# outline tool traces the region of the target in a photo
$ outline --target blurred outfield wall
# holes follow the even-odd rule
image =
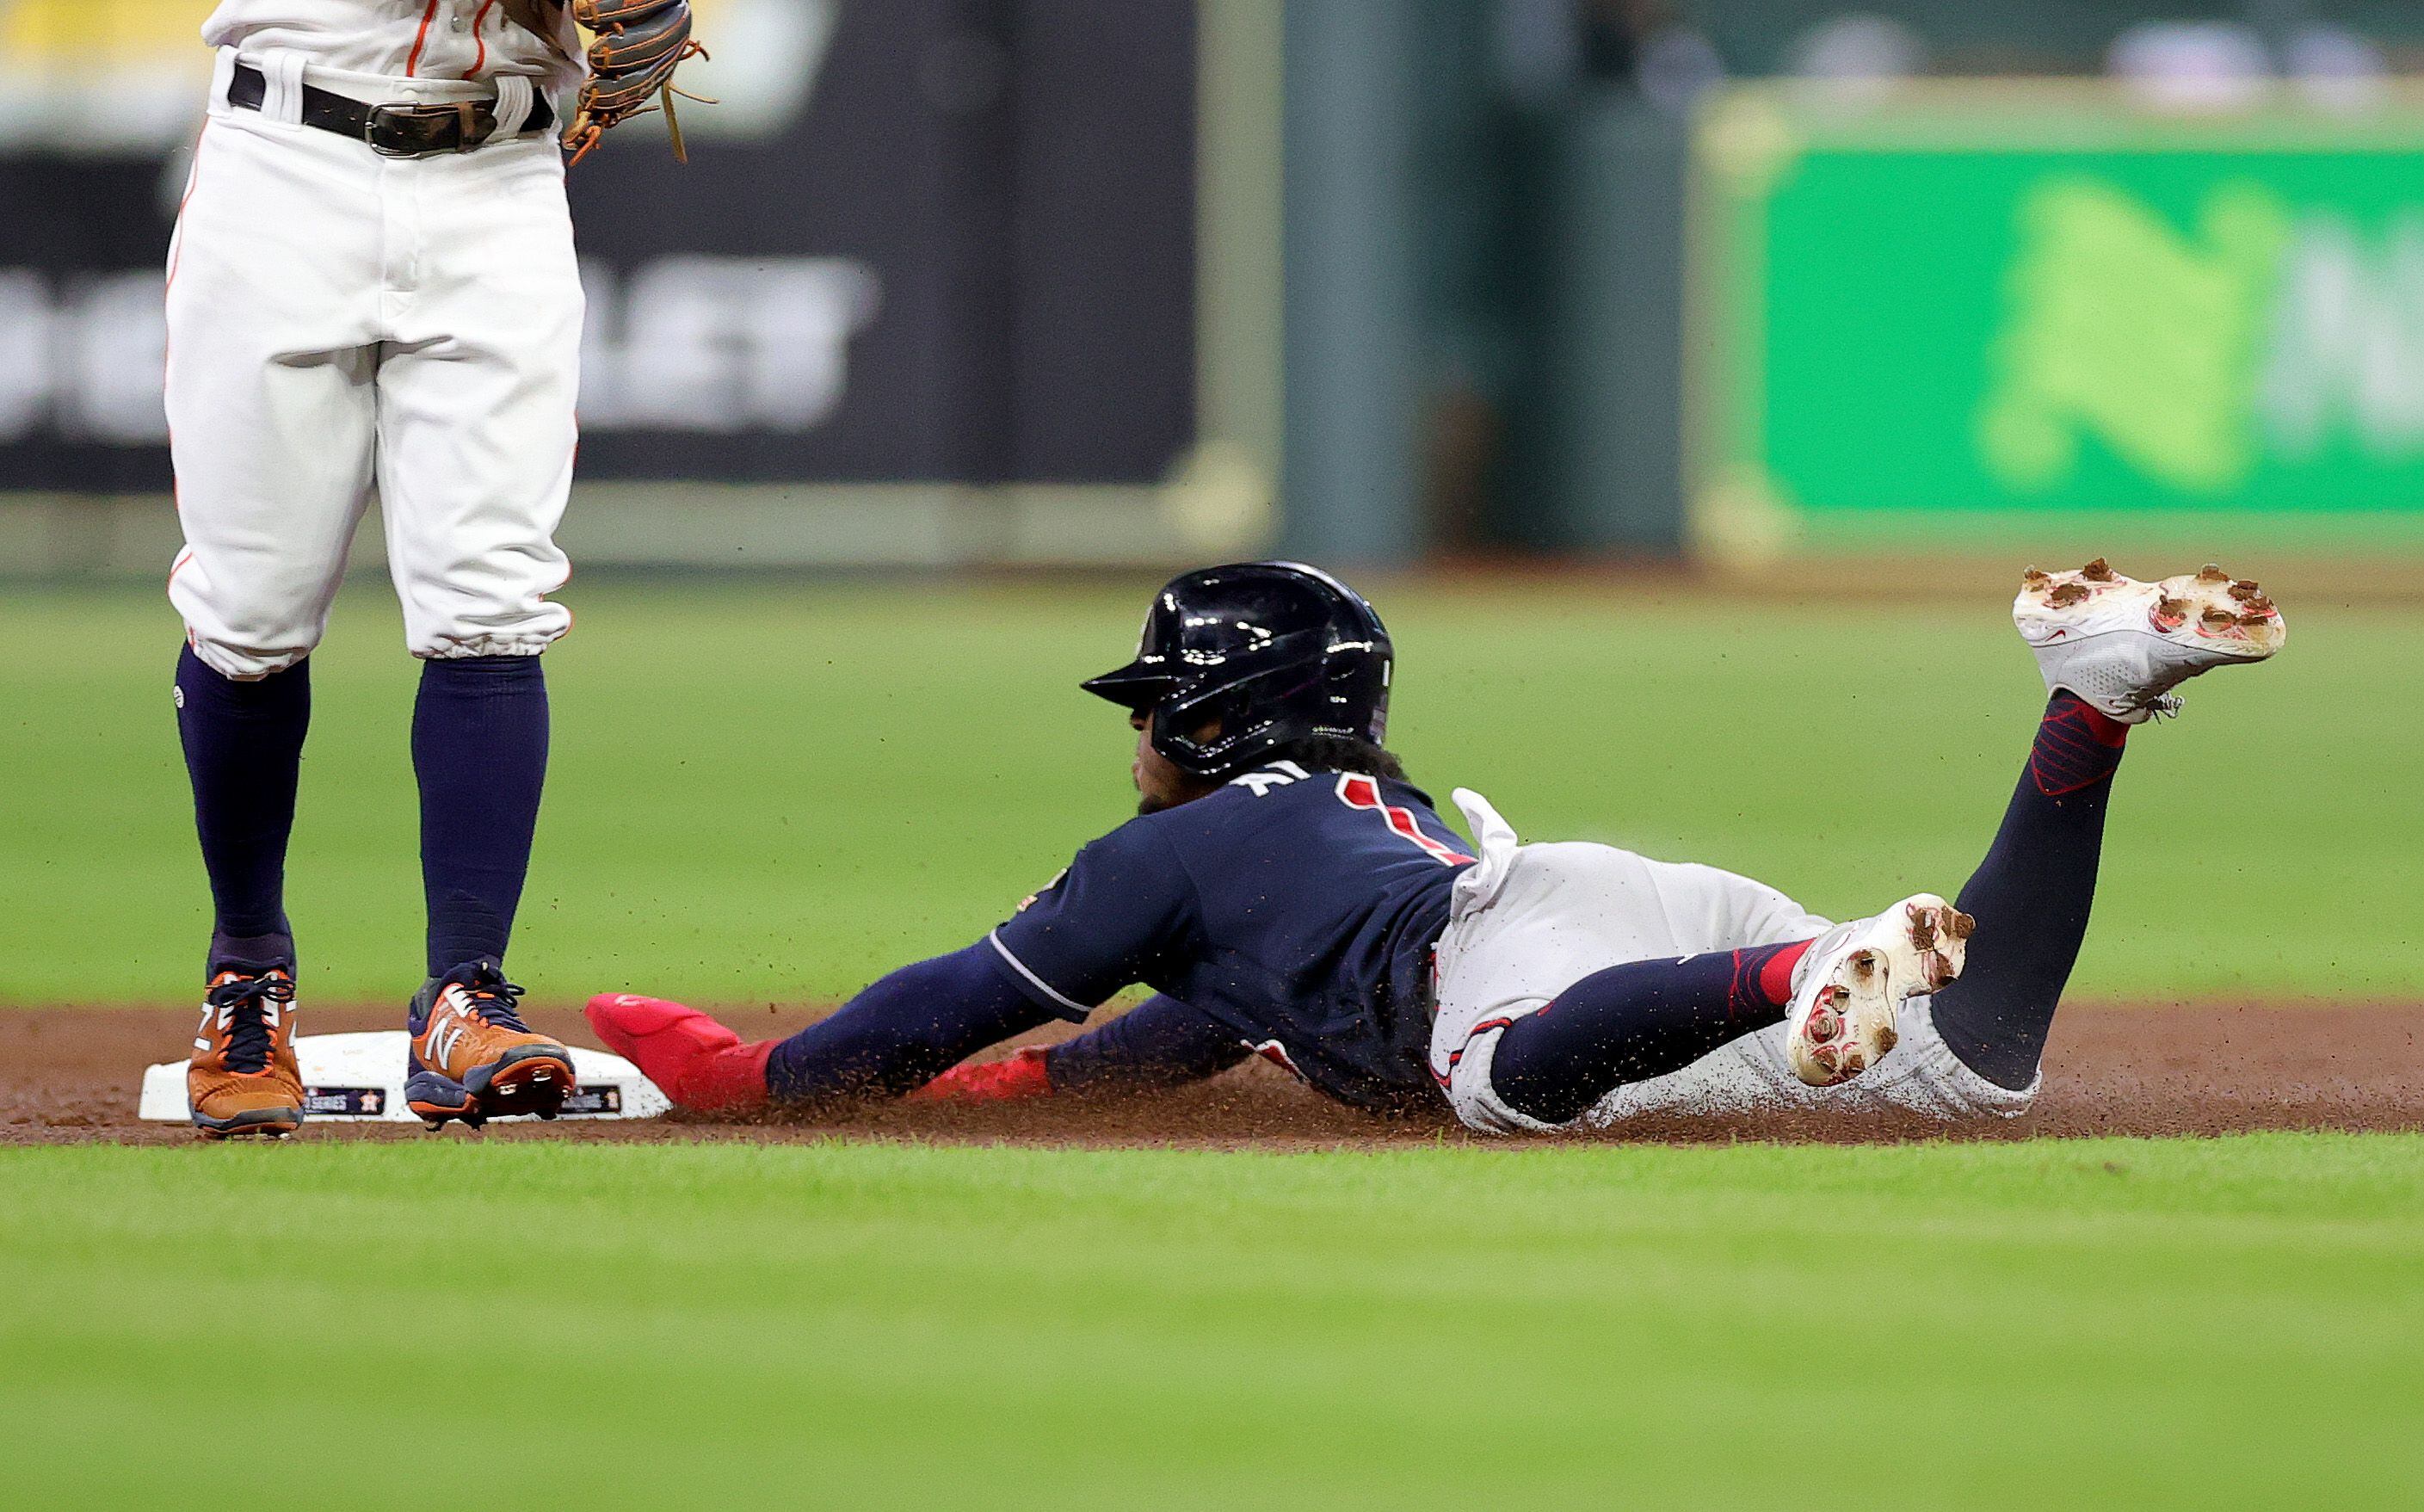
[[[713,56],[684,71],[689,86],[723,103],[685,113],[694,161],[677,166],[654,119],[621,132],[569,179],[590,310],[583,358],[582,470],[562,539],[584,566],[1149,563],[1252,550],[1269,536],[1278,438],[1278,0],[694,0]],[[162,269],[175,209],[193,162],[211,56],[196,36],[208,0],[0,0],[0,574],[159,574],[176,545],[160,394]]]
[[[2269,94],[2229,110],[2158,112],[2112,85],[2011,82],[1909,85],[1860,103],[1779,86],[1736,89],[1711,103],[1695,133],[1687,378],[1692,539],[1703,549],[1743,560],[1807,548],[1988,549],[2069,539],[2220,548],[2246,543],[2331,553],[2416,553],[2424,545],[2424,96],[2395,93],[2362,110],[2334,110]]]
[[[2388,85],[2336,110],[2258,88],[2228,109],[2161,114],[2103,83],[1940,80],[1854,87],[1723,84],[1690,108],[1586,69],[1551,89],[1511,84],[1505,20],[1551,0],[696,0],[718,52],[686,169],[642,121],[572,180],[593,317],[584,374],[582,473],[563,537],[583,565],[1159,565],[1280,549],[1359,565],[1481,550],[1758,565],[1835,550],[2055,554],[2133,543],[2211,550],[2240,540],[2424,560],[2424,97]],[[208,72],[198,0],[0,0],[0,576],[160,573],[176,544],[158,392],[160,267]],[[1823,0],[1715,0],[1682,7],[1734,60],[1769,68]],[[1943,37],[2066,39],[2089,63],[2124,8],[1998,4],[1943,22]]]

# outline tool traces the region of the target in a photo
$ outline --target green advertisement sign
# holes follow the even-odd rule
[[[1698,503],[1705,527],[1722,533],[1863,515],[1909,523],[1927,514],[1998,517],[2099,514],[2264,517],[2288,530],[2357,515],[2384,525],[2424,516],[2424,110],[2163,118],[2134,111],[2105,92],[2003,88],[1987,94],[1935,93],[1895,108],[1800,110],[1768,90],[1736,94],[1703,120],[1696,223]]]

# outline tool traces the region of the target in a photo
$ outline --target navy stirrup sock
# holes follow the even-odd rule
[[[2092,906],[2112,777],[2123,756],[2127,728],[2066,692],[2052,696],[1999,834],[1984,861],[1958,896],[1957,907],[1978,919],[1962,977],[1933,997],[1935,1026],[1958,1058],[1989,1081],[2008,1090],[2024,1090],[2033,1081],[2056,1008],[2083,940]]]
[[[411,749],[421,797],[422,851],[427,915],[427,970],[433,979],[477,958],[503,959],[527,870],[548,760],[549,708],[539,656],[533,655],[425,661],[412,724]]]
[[[294,818],[301,753],[311,715],[310,661],[256,680],[239,682],[209,668],[188,645],[180,655],[174,681],[179,729],[194,797],[198,834],[214,898],[215,919],[208,973],[229,967],[294,969],[295,950],[283,899],[283,867]]]
[[[1792,972],[1810,941],[1704,953],[1682,959],[1627,963],[1597,972],[1562,992],[1547,1008],[1516,1021],[1502,1034],[1491,1070],[1492,1087],[1503,1101],[1521,1113],[1554,1125],[1572,1121],[1618,1087],[1679,1070],[1737,1038],[1781,1021],[1790,999]]]

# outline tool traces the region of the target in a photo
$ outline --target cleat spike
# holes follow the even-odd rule
[[[2207,583],[2220,583],[2231,581],[2228,573],[2216,565],[2208,564],[2197,574],[2197,581]]]
[[[2077,582],[2066,582],[2055,586],[2049,595],[2048,601],[2053,608],[2065,608],[2083,602],[2090,597],[2090,592],[2083,584]]]
[[[1922,950],[1931,949],[1936,942],[1938,924],[1932,911],[1913,904],[1906,910],[1910,923],[1910,938],[1915,947]]]
[[[1974,932],[1976,922],[1973,916],[1956,910],[1951,913],[1948,931],[1954,939],[1967,941]]]
[[[2241,613],[2236,618],[2236,624],[2246,627],[2262,627],[2270,624],[2270,616],[2266,613],[2252,611]]]
[[[2100,556],[2079,570],[2081,578],[2089,581],[2107,582],[2113,581],[2116,575],[2107,560]]]
[[[2237,623],[2237,617],[2229,611],[2217,607],[2208,607],[2200,616],[2200,625],[2208,630],[2220,630],[2228,629]]]
[[[2243,602],[2260,596],[2261,592],[2259,585],[2254,580],[2241,580],[2233,581],[2228,590],[2229,597]]]
[[[2023,591],[2040,591],[2051,582],[2051,576],[2032,565],[2024,569],[2022,580]]]

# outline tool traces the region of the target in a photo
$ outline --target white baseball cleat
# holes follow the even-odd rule
[[[2049,691],[2067,690],[2118,722],[2135,724],[2177,712],[2181,702],[2170,691],[2186,679],[2221,665],[2263,661],[2281,649],[2287,629],[2279,611],[2253,580],[2234,580],[2218,566],[2149,584],[2118,575],[2100,558],[2076,572],[2026,571],[2014,609],[2015,623],[2037,658]]]
[[[1919,894],[1900,901],[1874,917],[1842,924],[1815,941],[1794,968],[1793,995],[1787,1011],[1788,1059],[1795,1074],[1808,1085],[1824,1088],[1846,1081],[1876,1064],[1896,1043],[1895,1015],[1902,999],[1940,989],[1959,976],[1975,921],[1935,894]]]

